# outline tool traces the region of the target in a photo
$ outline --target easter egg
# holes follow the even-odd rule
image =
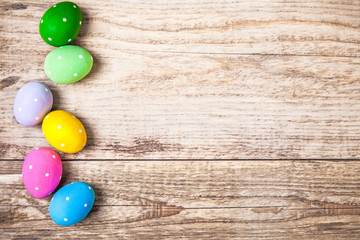
[[[29,82],[20,88],[16,95],[14,102],[13,110],[16,120],[21,124],[28,127],[37,125],[41,122],[46,114],[51,110],[53,103],[53,96],[49,88],[45,84],[38,82]]]
[[[42,38],[45,42],[51,45],[56,47],[68,44],[74,40],[78,34],[80,30],[82,22],[82,14],[80,9],[75,3],[69,2],[61,2],[54,5],[47,10],[42,17],[39,24],[39,31]]]
[[[46,74],[50,79],[56,83],[63,84],[67,84],[76,82],[80,80],[86,76],[90,71],[92,67],[93,63],[93,59],[90,53],[83,48],[76,46],[71,45],[67,45],[55,49],[48,54],[45,59],[44,65],[44,69]]]
[[[88,214],[92,208],[94,203],[95,197],[95,193],[93,189],[89,184],[82,182],[74,182],[63,187],[56,192],[50,202],[49,211],[50,217],[56,224],[64,226],[69,226],[77,223],[83,220]]]
[[[87,138],[86,132],[84,127],[80,120],[70,113],[62,110],[53,111],[46,115],[43,121],[42,128],[45,137],[48,142],[55,148],[63,152],[70,153],[75,153],[81,151],[86,144]]]
[[[62,165],[61,160],[59,156],[54,150],[47,148],[36,148],[29,153],[25,158],[22,168],[22,179],[25,186],[27,190],[33,197],[38,198],[43,198],[48,196],[55,190],[59,183],[62,175]]]

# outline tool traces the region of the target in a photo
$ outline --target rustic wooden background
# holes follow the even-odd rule
[[[0,239],[71,239],[75,238],[98,239],[192,239],[360,239],[360,1],[340,0],[279,1],[273,0],[245,1],[188,0],[96,1],[76,0],[83,13],[83,26],[74,44],[86,48],[94,56],[94,66],[89,76],[77,83],[63,86],[52,83],[43,72],[44,57],[54,48],[44,43],[38,32],[38,23],[43,13],[54,3],[43,0],[17,1],[1,0],[0,8]],[[17,124],[12,112],[13,101],[18,88],[30,81],[40,81],[48,85],[54,94],[54,109],[62,109],[79,116],[88,132],[88,146],[78,154],[61,154],[65,174],[59,186],[78,180],[87,182],[94,187],[96,194],[95,206],[87,218],[75,226],[60,228],[49,219],[48,208],[50,197],[39,200],[31,197],[22,184],[21,175],[22,162],[27,153],[35,147],[49,147],[39,127],[27,128]]]

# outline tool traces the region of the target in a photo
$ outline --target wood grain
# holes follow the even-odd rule
[[[28,1],[14,2],[6,0],[1,2],[0,83],[1,92],[0,159],[21,158],[34,147],[49,146],[43,137],[40,127],[25,128],[15,122],[12,112],[13,99],[18,89],[27,82],[37,80],[49,85],[55,96],[54,109],[62,109],[74,113],[82,120],[89,135],[88,144],[84,151],[73,155],[62,154],[61,158],[72,159],[242,159],[268,159],[359,158],[360,115],[360,81],[360,46],[360,5],[358,1],[220,1],[117,1],[77,1],[84,14],[84,25],[74,44],[84,47],[94,55],[94,68],[88,77],[77,83],[65,86],[53,84],[43,73],[44,57],[54,48],[45,44],[38,33],[38,21],[50,4],[46,1]]]
[[[94,68],[84,80],[70,85],[58,85],[48,80],[42,68],[45,57],[54,48],[44,43],[38,32],[38,24],[42,15],[52,3],[42,0],[15,1],[1,0],[0,8],[0,239],[327,239],[360,239],[360,165],[358,160],[360,155],[360,2],[355,0],[334,0],[284,1],[266,0],[246,1],[228,0],[120,1],[76,0],[83,13],[83,26],[74,44],[86,48],[94,56]],[[17,89],[29,81],[39,81],[48,85],[54,94],[54,108],[72,112],[82,120],[88,133],[88,145],[78,154],[59,153],[63,161],[64,175],[59,187],[74,181],[86,181],[94,187],[96,194],[95,206],[87,218],[74,226],[64,228],[52,223],[48,213],[49,198],[39,200],[31,197],[22,184],[21,175],[22,158],[35,147],[50,147],[43,137],[41,126],[26,128],[17,123],[11,110]]]
[[[64,161],[64,176],[60,185],[80,180],[90,183],[96,192],[96,198],[93,211],[85,220],[74,226],[64,228],[53,223],[49,217],[48,210],[49,198],[39,200],[30,196],[22,184],[20,172],[22,161],[0,161],[1,166],[0,179],[0,231],[3,239],[27,238],[34,235],[36,239],[52,237],[58,239],[79,238],[98,238],[115,239],[124,238],[149,239],[158,238],[175,239],[181,238],[212,239],[229,239],[233,238],[262,239],[354,239],[360,238],[360,164],[356,161],[216,161],[212,162],[186,161],[171,162],[145,161]]]

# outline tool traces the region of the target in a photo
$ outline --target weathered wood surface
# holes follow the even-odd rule
[[[38,21],[49,6],[48,1],[17,1],[1,1],[0,67],[0,86],[1,92],[0,159],[20,158],[35,146],[48,146],[39,127],[25,128],[16,123],[12,113],[13,98],[20,87],[28,81],[38,80],[49,85],[55,96],[55,109],[64,109],[77,115],[84,123],[89,135],[88,145],[82,152],[75,155],[62,155],[63,158],[74,159],[101,158],[154,159],[260,159],[359,158],[360,114],[360,44],[360,1],[354,1],[171,1],[77,1],[84,14],[83,27],[74,44],[84,47],[94,55],[94,68],[88,77],[77,83],[66,86],[56,85],[46,78],[43,68],[44,57],[54,48],[44,43],[38,33]]]
[[[89,76],[77,83],[65,86],[52,83],[43,72],[43,63],[46,55],[54,48],[44,43],[38,33],[38,23],[43,13],[52,3],[43,0],[19,1],[1,0],[0,8],[0,239],[270,239],[360,239],[360,162],[356,161],[360,156],[360,1],[216,1],[212,0],[186,1],[94,1],[76,0],[84,15],[83,27],[74,44],[85,48],[94,55],[94,67]],[[52,222],[48,214],[49,198],[38,200],[28,194],[21,181],[22,158],[34,147],[50,147],[43,137],[40,126],[27,129],[16,123],[12,111],[13,100],[18,88],[30,81],[40,81],[50,86],[55,98],[54,109],[62,109],[76,114],[85,125],[89,137],[87,147],[78,154],[60,154],[64,162],[64,174],[61,186],[80,179],[94,186],[96,194],[95,208],[83,222],[71,227],[59,227]],[[252,161],[229,161],[229,159],[246,159]],[[220,161],[197,161],[203,159]]]
[[[65,228],[56,225],[49,219],[48,208],[50,198],[39,200],[31,197],[23,187],[20,173],[22,161],[1,161],[0,180],[0,233],[2,239],[19,238],[45,238],[52,237],[60,239],[78,238],[133,239],[190,239],[228,239],[232,238],[271,239],[360,239],[360,164],[356,161],[194,161],[161,162],[157,161],[64,161],[64,177],[60,185],[62,186],[73,181],[82,180],[91,184],[97,194],[93,211],[85,220],[74,226]]]

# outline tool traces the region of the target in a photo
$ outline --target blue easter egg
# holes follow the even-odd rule
[[[83,220],[88,214],[92,208],[94,203],[95,197],[95,193],[93,189],[89,184],[82,182],[74,182],[63,187],[55,193],[50,203],[49,209],[50,217],[56,224],[64,226],[68,226],[73,225]]]

